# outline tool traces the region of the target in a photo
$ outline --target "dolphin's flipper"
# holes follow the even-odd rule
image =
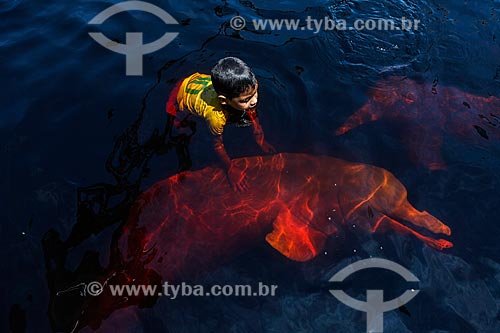
[[[370,122],[378,120],[381,116],[379,111],[374,107],[372,102],[368,101],[363,107],[358,110],[353,114],[345,121],[343,125],[338,128],[335,133],[337,136],[342,135],[348,132],[354,128],[364,124]]]
[[[378,218],[372,229],[372,233],[386,229],[394,230],[400,233],[405,234],[409,234],[413,235],[435,249],[442,250],[446,248],[451,248],[454,244],[444,239],[434,239],[430,237],[425,236],[414,230],[406,226],[394,219],[382,213]]]
[[[277,250],[285,256],[293,260],[300,261],[306,261],[313,258],[323,249],[327,235],[313,228],[309,225],[310,221],[297,217],[288,209],[283,209],[277,217],[274,223],[274,230],[266,236],[266,241]]]
[[[449,236],[451,235],[451,229],[436,217],[425,211],[420,211],[413,206],[408,200],[407,191],[401,182],[392,174],[386,170],[381,169],[384,177],[380,179],[382,185],[378,187],[369,200],[372,210],[374,216],[373,221],[377,220],[381,216],[385,216],[392,219],[392,221],[403,221],[411,227],[411,225],[421,228],[436,234],[440,233]],[[369,178],[365,177],[365,183]],[[373,227],[376,225],[371,222]],[[345,217],[349,218],[349,214]]]
[[[423,228],[436,234],[440,233],[449,236],[451,235],[451,229],[437,218],[425,211],[419,211],[415,208],[407,201],[405,199],[398,207],[394,208],[390,215],[396,218],[404,220],[410,222],[414,225]]]

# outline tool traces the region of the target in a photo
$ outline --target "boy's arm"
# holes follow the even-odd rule
[[[252,119],[253,129],[253,134],[256,142],[261,148],[264,152],[264,153],[271,154],[276,153],[276,151],[274,147],[266,141],[264,137],[264,133],[262,128],[257,117],[256,117]]]
[[[213,147],[215,151],[223,165],[225,171],[228,172],[229,169],[231,164],[231,160],[225,149],[222,138],[222,135],[215,135],[213,141]]]
[[[231,160],[225,149],[222,138],[222,135],[216,135],[214,138],[213,145],[214,149],[222,163],[225,171],[230,183],[234,190],[243,191],[247,190],[248,186],[245,176],[245,170],[240,170]]]

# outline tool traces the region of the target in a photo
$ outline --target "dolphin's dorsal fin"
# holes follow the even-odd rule
[[[313,258],[323,249],[326,239],[326,235],[310,226],[310,221],[297,217],[288,209],[284,209],[278,215],[273,225],[275,229],[266,236],[266,241],[277,250],[285,256],[296,261],[306,261]]]

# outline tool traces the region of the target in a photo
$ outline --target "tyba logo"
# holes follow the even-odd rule
[[[363,302],[350,296],[342,290],[330,290],[330,293],[343,303],[350,307],[367,313],[367,328],[366,332],[375,333],[379,333],[383,332],[383,313],[398,308],[407,303],[416,296],[419,290],[410,289],[406,291],[400,296],[389,301],[384,301],[383,290],[367,290],[366,302]],[[332,282],[342,282],[349,276],[361,270],[372,268],[380,268],[392,271],[400,275],[408,282],[419,282],[419,279],[404,267],[392,261],[380,258],[370,258],[355,262],[336,273],[329,281]]]
[[[88,34],[98,43],[102,46],[114,52],[126,55],[126,76],[140,76],[143,72],[143,55],[152,53],[164,47],[177,37],[178,33],[169,32],[165,33],[162,37],[153,42],[147,44],[143,44],[143,34],[138,32],[126,32],[126,44],[120,44],[109,39],[101,33],[96,32],[92,32]],[[101,24],[113,15],[126,11],[142,11],[150,13],[158,17],[166,24],[178,24],[178,22],[168,13],[162,9],[152,4],[140,1],[126,1],[114,5],[101,12],[90,21],[89,24],[96,25]]]

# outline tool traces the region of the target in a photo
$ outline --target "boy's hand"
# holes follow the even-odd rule
[[[233,188],[234,191],[244,192],[244,191],[248,190],[248,183],[246,179],[246,174],[245,170],[240,169],[233,163],[231,163],[230,167],[227,173],[228,178],[230,183]]]
[[[267,141],[263,141],[263,142],[260,146],[263,152],[267,154],[275,154],[277,152],[275,148],[269,143]]]

